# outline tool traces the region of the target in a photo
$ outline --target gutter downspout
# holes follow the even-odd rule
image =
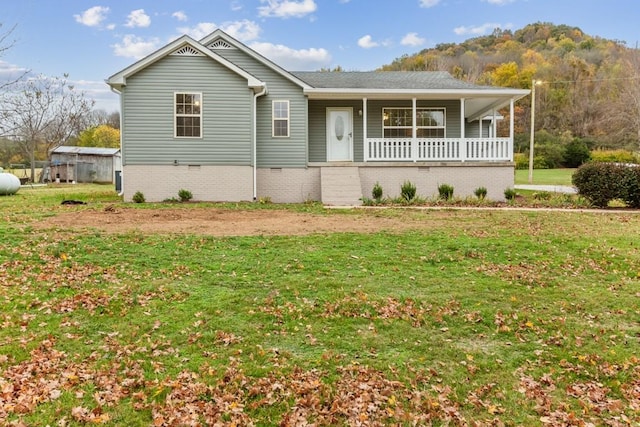
[[[120,142],[121,164],[122,169],[122,136],[123,134],[122,129],[123,125],[122,114],[123,109],[122,102],[122,92],[109,85],[111,91],[119,96],[120,106],[119,118],[120,120]],[[120,179],[121,190],[118,194],[119,197],[122,197],[124,194],[124,175],[121,170]],[[115,167],[114,169],[114,175],[115,173]],[[115,157],[114,162],[115,164]]]
[[[253,201],[255,202],[257,199],[257,98],[266,94],[267,94],[267,88],[265,84],[260,92],[254,93],[253,102],[253,127],[252,146],[253,168]]]

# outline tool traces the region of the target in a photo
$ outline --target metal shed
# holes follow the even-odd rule
[[[49,177],[51,181],[74,182],[115,183],[116,179],[116,172],[121,170],[121,151],[117,148],[87,147],[67,146],[60,146],[51,151],[51,160]]]

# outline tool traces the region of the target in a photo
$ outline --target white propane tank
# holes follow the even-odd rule
[[[14,175],[10,173],[5,173],[1,167],[0,170],[0,195],[8,195],[15,194],[20,188],[21,184],[19,178]]]

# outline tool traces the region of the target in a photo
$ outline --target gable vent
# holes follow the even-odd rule
[[[172,55],[189,56],[200,56],[202,55],[199,51],[188,45],[187,45],[172,53]]]
[[[233,46],[221,39],[219,39],[211,43],[208,47],[211,49],[233,49]]]

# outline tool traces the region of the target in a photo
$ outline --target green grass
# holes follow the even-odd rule
[[[571,186],[572,184],[571,178],[576,169],[534,169],[533,174],[533,185],[566,185]],[[515,184],[529,184],[528,178],[529,170],[515,170]]]
[[[34,189],[1,199],[0,246],[0,424],[21,421],[27,425],[178,425],[182,424],[299,425],[305,421],[319,425],[562,425],[636,423],[640,418],[639,304],[640,254],[636,237],[640,232],[639,214],[590,214],[577,212],[453,211],[401,210],[323,213],[356,216],[362,221],[374,221],[380,216],[405,220],[418,218],[430,228],[405,232],[335,233],[300,236],[256,236],[219,238],[200,235],[144,234],[133,232],[107,236],[95,231],[36,229],[29,222],[57,214],[61,198],[92,200],[92,205],[119,203],[118,198],[101,186],[84,186],[73,189]],[[260,205],[261,209],[319,210],[315,207]],[[187,204],[186,209],[206,209],[210,204]],[[249,206],[228,204],[227,208],[240,210]],[[146,204],[145,209],[168,207]]]

